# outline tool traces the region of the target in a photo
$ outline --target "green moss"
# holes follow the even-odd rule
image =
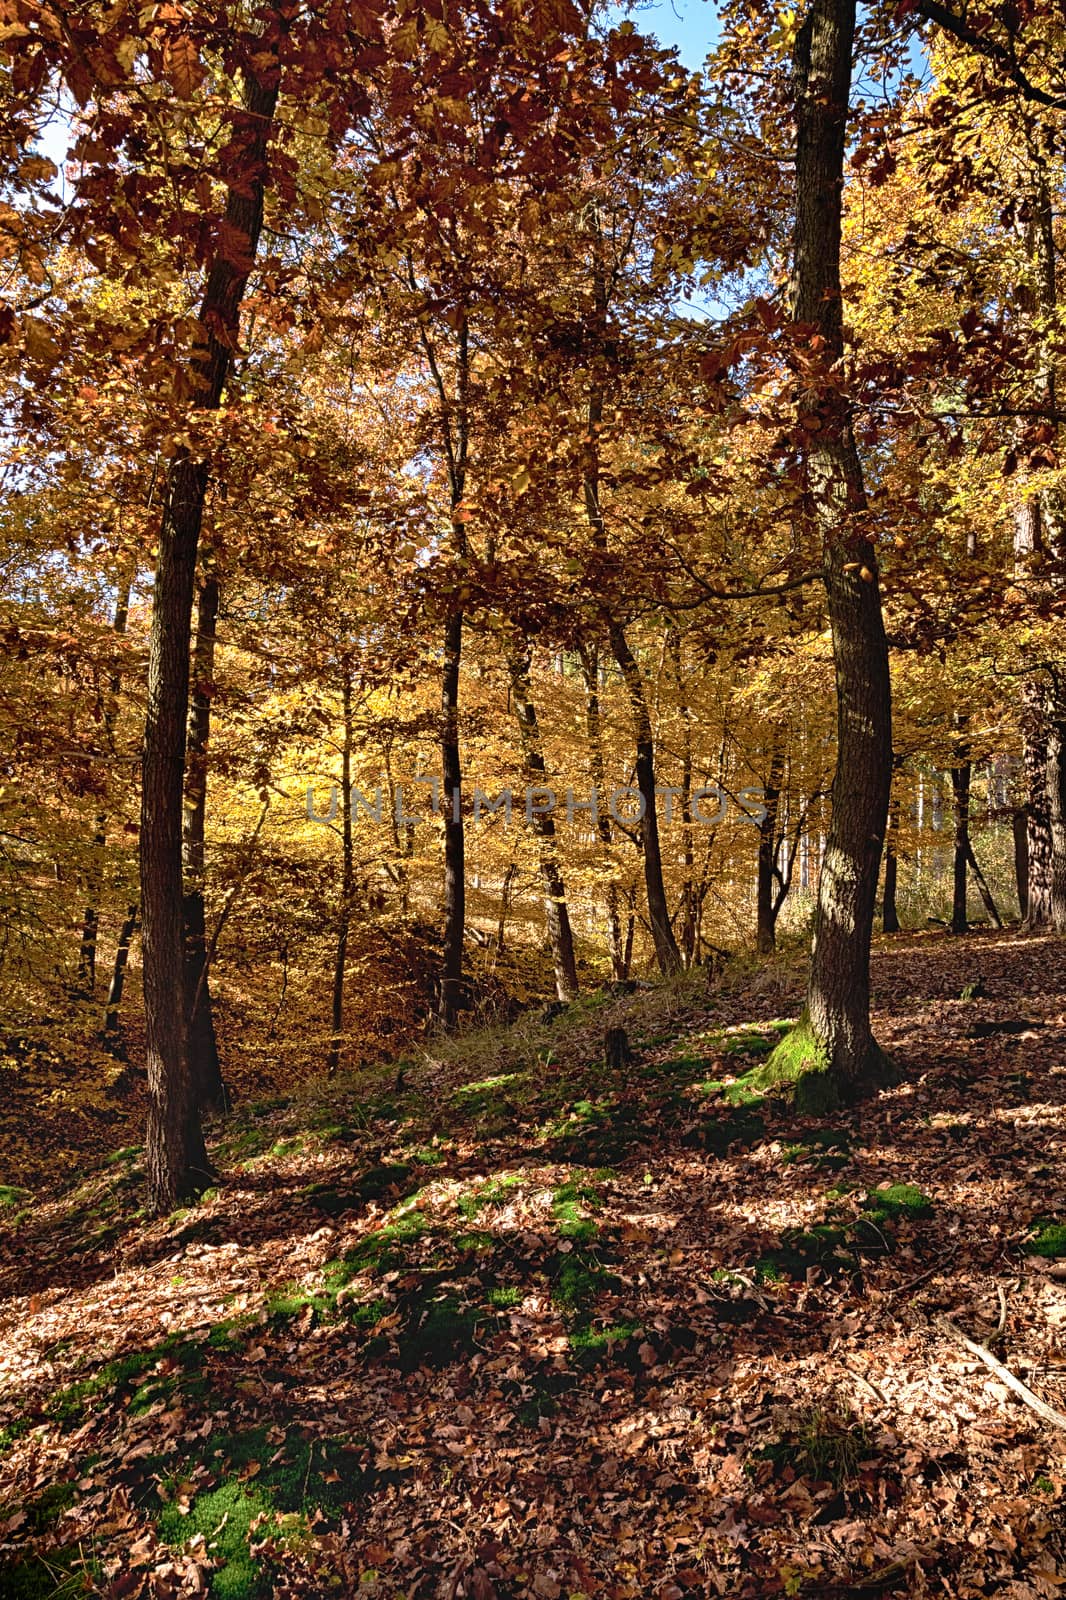
[[[889,1221],[927,1217],[933,1213],[933,1204],[916,1185],[903,1183],[888,1186],[870,1191],[866,1198],[866,1213],[876,1220]]]
[[[107,1158],[107,1164],[112,1165],[130,1164],[138,1160],[142,1154],[142,1147],[129,1146],[118,1150],[110,1154]]]
[[[849,1134],[843,1130],[825,1128],[814,1130],[805,1136],[804,1141],[784,1146],[781,1156],[783,1165],[798,1163],[809,1164],[821,1170],[830,1171],[837,1170],[847,1165],[851,1159]]]
[[[756,1264],[756,1275],[766,1281],[782,1281],[787,1278],[803,1281],[809,1269],[817,1267],[829,1274],[855,1269],[856,1263],[846,1251],[847,1235],[843,1229],[827,1224],[817,1224],[808,1229],[790,1228],[782,1234],[780,1247],[767,1253]]]
[[[400,1346],[400,1362],[403,1369],[412,1370],[423,1365],[440,1367],[473,1354],[476,1347],[476,1334],[481,1315],[475,1310],[462,1304],[454,1294],[445,1293],[428,1300],[422,1299],[412,1305]]]
[[[1026,1253],[1050,1259],[1066,1256],[1066,1224],[1049,1219],[1040,1219],[1033,1225],[1034,1233],[1025,1246]]]
[[[197,1376],[200,1366],[200,1346],[185,1335],[174,1334],[149,1350],[128,1354],[105,1364],[92,1376],[82,1379],[53,1395],[44,1409],[47,1416],[67,1426],[80,1420],[89,1401],[109,1392],[119,1397],[136,1390],[136,1410],[144,1410],[160,1399],[168,1398],[180,1390],[202,1395],[205,1391],[202,1378]],[[165,1361],[169,1368],[148,1384],[139,1385],[138,1380],[144,1378]]]
[[[78,1546],[50,1551],[45,1555],[34,1554],[13,1563],[0,1562],[0,1591],[6,1600],[72,1600],[76,1597],[99,1592],[94,1582],[95,1565],[85,1561]]]
[[[605,1326],[580,1325],[571,1330],[568,1341],[572,1357],[579,1366],[594,1366],[604,1359],[612,1356],[617,1347],[624,1344],[642,1331],[640,1324],[633,1322],[624,1322]]]
[[[197,1496],[185,1515],[177,1504],[166,1505],[159,1516],[159,1533],[165,1542],[178,1546],[199,1535],[204,1539],[207,1552],[218,1565],[211,1579],[211,1594],[221,1600],[250,1600],[266,1593],[266,1579],[261,1564],[252,1558],[249,1547],[253,1520],[270,1517],[273,1507],[268,1494],[253,1483],[251,1487],[231,1479],[212,1491]]]
[[[472,1190],[459,1196],[456,1203],[459,1210],[466,1219],[472,1221],[479,1211],[506,1203],[511,1191],[521,1186],[524,1177],[519,1173],[510,1173],[484,1183]]]
[[[555,1302],[570,1312],[585,1311],[603,1291],[617,1286],[618,1278],[606,1271],[595,1258],[583,1251],[576,1250],[559,1256],[555,1268],[552,1295]]]
[[[574,1179],[556,1188],[552,1197],[552,1208],[561,1236],[581,1244],[590,1244],[599,1231],[596,1223],[582,1214],[584,1208],[597,1209],[602,1207],[602,1197],[598,1188],[591,1184]]]
[[[402,1214],[368,1235],[338,1263],[333,1263],[331,1282],[340,1288],[360,1272],[384,1273],[398,1268],[406,1260],[410,1246],[423,1237],[427,1230],[425,1219],[419,1214]]]
[[[206,1441],[199,1458],[219,1480],[214,1488],[195,1497],[185,1513],[174,1500],[164,1505],[159,1516],[160,1535],[167,1543],[182,1544],[201,1534],[218,1566],[211,1579],[211,1594],[223,1600],[255,1600],[274,1591],[264,1562],[250,1550],[268,1534],[283,1547],[306,1538],[311,1514],[336,1518],[353,1499],[365,1493],[374,1481],[373,1471],[365,1466],[367,1451],[359,1441],[306,1439],[299,1430],[290,1430],[280,1450],[264,1426],[232,1434],[216,1434]]]
[[[483,1230],[471,1230],[455,1236],[453,1243],[457,1250],[464,1253],[483,1253],[492,1250],[496,1244],[493,1234]]]
[[[524,1297],[523,1292],[518,1286],[511,1285],[509,1286],[499,1286],[489,1289],[487,1296],[488,1304],[498,1310],[508,1310],[520,1305]]]
[[[76,1498],[76,1488],[72,1482],[61,1482],[49,1486],[24,1502],[22,1509],[27,1519],[27,1527],[37,1534],[45,1533],[73,1504]]]
[[[832,1070],[824,1048],[816,1038],[806,1011],[790,1031],[777,1044],[763,1065],[747,1075],[748,1084],[767,1093],[789,1089],[796,1111],[803,1115],[819,1116],[835,1109],[846,1100],[854,1097],[853,1090],[845,1093],[839,1080]],[[856,1076],[854,1089],[895,1081],[897,1075],[889,1057],[873,1042],[868,1060]]]
[[[424,1147],[413,1152],[412,1160],[423,1166],[434,1167],[442,1165],[444,1161],[444,1154],[440,1149],[432,1147]]]
[[[18,1417],[0,1429],[0,1454],[4,1454],[17,1439],[23,1436],[29,1431],[30,1423],[26,1417]]]
[[[762,1067],[753,1070],[749,1077],[750,1086],[768,1092],[791,1086],[796,1108],[803,1114],[818,1115],[835,1108],[840,1102],[839,1092],[829,1068],[829,1062],[824,1050],[815,1037],[809,1021],[804,1014],[792,1030],[779,1040]]]
[[[27,1203],[32,1201],[33,1197],[30,1192],[20,1187],[8,1185],[0,1185],[0,1209],[18,1209],[24,1207]]]

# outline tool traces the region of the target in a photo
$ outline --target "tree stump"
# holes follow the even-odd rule
[[[634,1058],[625,1029],[618,1027],[610,1027],[605,1032],[604,1040],[606,1065],[608,1069],[619,1070],[632,1065]]]

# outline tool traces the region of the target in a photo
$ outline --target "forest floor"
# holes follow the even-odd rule
[[[1042,1419],[940,1320],[948,1317],[1055,1409],[1066,1409],[1066,944],[992,932],[954,940],[935,932],[881,943],[873,963],[878,1032],[901,1066],[902,1082],[854,1111],[806,1120],[743,1083],[802,999],[802,962],[704,972],[626,997],[590,995],[550,1024],[528,1020],[241,1111],[213,1130],[222,1182],[199,1205],[154,1223],[139,1215],[139,1150],[125,1149],[50,1202],[7,1191],[0,1250],[0,1592],[9,1600],[58,1594],[276,1596],[491,1600],[714,1596],[1056,1596],[1066,1589],[1066,1434]],[[625,1026],[637,1061],[619,1076],[603,1068],[604,1029]]]

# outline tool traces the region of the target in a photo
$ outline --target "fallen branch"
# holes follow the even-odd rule
[[[945,1316],[935,1318],[935,1325],[984,1363],[1019,1399],[1051,1426],[1066,1431],[1066,1415],[1045,1403],[1005,1366],[983,1345],[969,1338],[958,1326]]]

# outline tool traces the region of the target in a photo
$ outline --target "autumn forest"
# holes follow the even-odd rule
[[[0,1329],[0,1590],[5,1595],[634,1600],[644,1596],[1055,1596],[1066,1582],[1066,1183],[1066,407],[1066,15],[1060,0],[684,3],[673,19],[703,42],[680,53],[661,10],[581,0],[0,1]]]

